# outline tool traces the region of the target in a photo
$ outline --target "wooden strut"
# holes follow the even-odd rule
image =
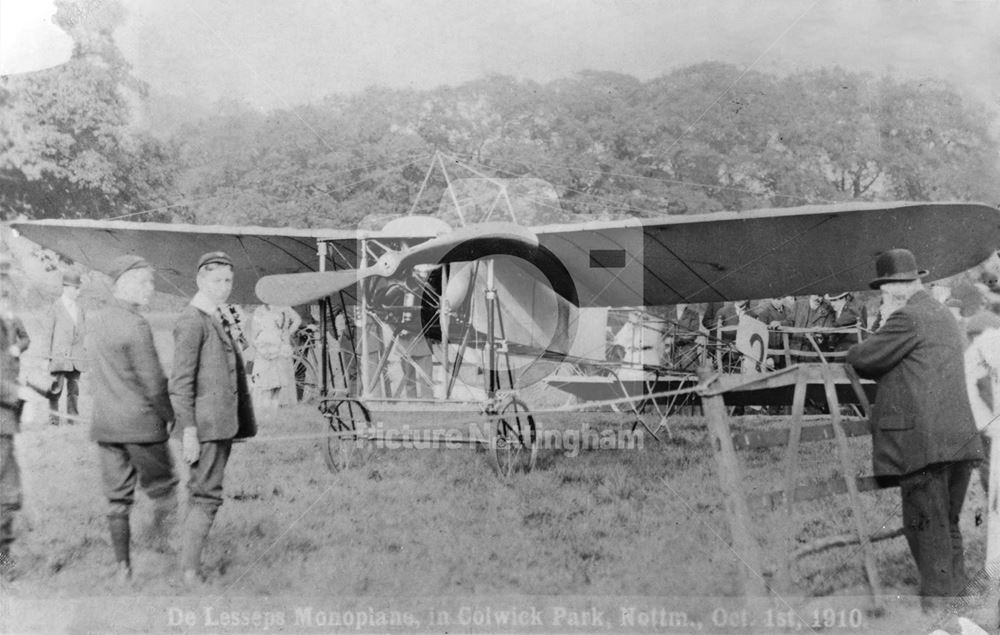
[[[763,574],[762,556],[758,541],[753,537],[749,507],[742,488],[743,478],[732,441],[725,404],[721,394],[702,396],[702,403],[706,418],[725,502],[725,509],[731,530],[733,543],[732,548],[741,561],[740,571],[743,584],[744,596],[753,603],[766,596],[767,590]],[[707,383],[712,371],[703,367],[698,373],[699,379],[703,384]]]
[[[831,370],[829,366],[823,366],[824,386],[838,445],[841,467],[848,491],[856,533],[859,539],[863,555],[863,560],[872,600],[874,611],[882,611],[881,586],[871,539],[865,530],[860,497],[850,461],[849,448],[846,435],[841,424],[841,413]]]
[[[786,523],[784,523],[786,544],[791,544],[794,534],[790,520],[793,510],[794,493],[800,441],[802,430],[802,424],[807,386],[807,377],[805,372],[798,372],[796,379],[793,397],[791,425],[786,453],[784,484]],[[778,582],[781,588],[786,589],[791,586],[793,560],[789,559],[785,560],[779,572]]]

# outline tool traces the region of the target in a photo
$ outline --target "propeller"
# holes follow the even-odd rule
[[[527,228],[510,223],[495,222],[467,226],[399,251],[385,251],[374,265],[358,269],[269,275],[259,279],[254,290],[258,299],[267,304],[293,306],[309,303],[347,288],[371,276],[389,277],[401,269],[411,268],[418,264],[437,264],[473,260],[485,256],[507,253],[512,249],[536,248],[538,244],[537,236]]]

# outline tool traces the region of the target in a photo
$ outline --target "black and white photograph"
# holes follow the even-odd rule
[[[969,635],[1000,633],[1000,40],[998,0],[111,0],[0,0],[0,631],[14,633],[811,633]]]

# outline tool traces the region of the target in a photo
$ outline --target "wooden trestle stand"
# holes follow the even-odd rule
[[[733,547],[745,565],[742,573],[744,592],[747,596],[764,596],[767,592],[760,546],[751,531],[750,507],[762,505],[772,510],[782,507],[786,518],[785,538],[790,544],[796,534],[792,528],[794,503],[848,493],[854,530],[848,534],[821,538],[785,551],[787,555],[777,571],[777,585],[789,589],[793,564],[800,557],[838,546],[859,545],[874,613],[883,611],[881,586],[872,542],[902,535],[901,529],[870,533],[865,527],[860,492],[883,487],[874,477],[854,477],[847,438],[871,433],[869,422],[870,404],[859,378],[848,365],[823,363],[797,365],[775,372],[756,376],[736,375],[721,375],[706,387],[701,396],[726,505],[726,512],[732,533]],[[777,388],[794,385],[790,426],[785,429],[773,429],[733,434],[723,396],[730,391],[748,391]],[[772,447],[786,445],[782,490],[748,499],[743,489],[744,478],[736,455],[736,449]],[[840,463],[840,475],[822,482],[798,486],[798,457],[801,443],[835,439]],[[828,423],[803,425],[808,384],[822,384],[831,419]],[[841,401],[837,393],[837,384],[849,384],[864,414],[861,420],[845,421],[841,414]],[[707,368],[698,374],[706,382],[711,374]]]

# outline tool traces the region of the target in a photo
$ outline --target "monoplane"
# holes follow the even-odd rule
[[[351,342],[339,348],[353,348],[356,380],[342,367],[340,389],[353,394],[323,401],[338,430],[354,430],[357,418],[371,419],[364,401],[379,396],[390,401],[397,395],[386,391],[378,375],[386,369],[390,326],[369,321],[372,294],[383,281],[405,279],[417,266],[438,270],[432,292],[420,292],[419,308],[433,307],[423,318],[436,334],[433,406],[453,398],[458,376],[469,371],[468,350],[479,353],[487,385],[474,399],[486,399],[488,411],[500,418],[497,430],[508,470],[512,464],[511,452],[528,452],[533,462],[536,433],[533,419],[517,396],[496,400],[504,387],[510,392],[552,371],[579,343],[603,347],[603,334],[578,326],[579,312],[594,307],[630,307],[712,302],[866,290],[878,254],[892,248],[910,248],[933,280],[948,277],[981,264],[1000,247],[1000,210],[988,205],[962,202],[854,203],[527,227],[507,220],[453,226],[419,217],[381,230],[345,230],[215,226],[88,220],[17,221],[11,225],[25,237],[93,270],[107,272],[112,259],[124,253],[140,254],[157,267],[157,290],[186,297],[194,294],[194,264],[202,253],[224,249],[235,261],[234,304],[319,305],[322,334],[333,328],[339,313],[350,316]],[[328,338],[323,336],[317,379],[324,396],[338,374],[327,352]],[[383,333],[382,345],[374,350],[367,335]],[[414,307],[389,307],[398,313]]]

